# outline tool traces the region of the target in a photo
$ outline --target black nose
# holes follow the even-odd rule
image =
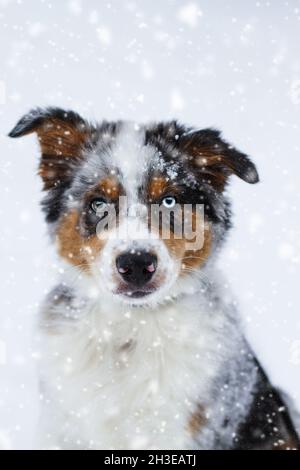
[[[144,286],[152,277],[156,270],[157,264],[157,257],[154,255],[147,252],[137,251],[133,253],[129,252],[119,255],[116,259],[116,263],[117,269],[120,274],[125,281],[133,286],[138,287]]]

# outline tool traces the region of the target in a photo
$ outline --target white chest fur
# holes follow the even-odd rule
[[[214,311],[200,299],[192,296],[169,306],[161,307],[154,311],[137,308],[129,310],[111,305],[86,305],[80,313],[80,318],[52,324],[45,337],[45,350],[41,369],[46,388],[45,412],[43,425],[48,435],[48,446],[118,449],[138,449],[191,448],[194,444],[187,423],[199,403],[206,408],[211,406],[211,387],[223,364],[232,354],[232,326],[222,312]]]

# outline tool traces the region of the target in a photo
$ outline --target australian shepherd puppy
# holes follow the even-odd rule
[[[299,448],[299,440],[288,411],[279,394],[271,385],[244,338],[238,313],[224,281],[216,269],[215,262],[231,224],[231,213],[225,190],[228,179],[233,174],[250,184],[258,182],[258,173],[250,159],[225,141],[216,129],[192,129],[176,122],[137,124],[126,121],[90,123],[72,111],[50,108],[34,110],[22,118],[9,135],[13,138],[36,132],[41,150],[39,172],[44,184],[45,196],[42,203],[53,241],[64,264],[62,279],[45,300],[40,317],[42,348],[40,369],[42,404],[39,438],[39,448],[78,449],[278,449]],[[162,219],[169,220],[169,236],[163,236],[166,226]]]

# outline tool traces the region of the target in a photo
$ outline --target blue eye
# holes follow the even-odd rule
[[[101,211],[105,208],[106,204],[107,204],[105,199],[101,198],[97,198],[93,200],[92,200],[90,204],[90,209],[96,214],[100,211]]]
[[[169,209],[173,208],[176,204],[176,198],[172,196],[168,196],[164,198],[163,197],[162,204],[168,209]]]

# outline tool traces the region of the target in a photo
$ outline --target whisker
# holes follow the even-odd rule
[[[197,270],[194,268],[192,268],[187,266],[183,268],[183,272],[184,272],[191,276],[196,278],[202,282],[207,286],[209,286],[212,284],[211,281],[206,274],[201,271]]]

